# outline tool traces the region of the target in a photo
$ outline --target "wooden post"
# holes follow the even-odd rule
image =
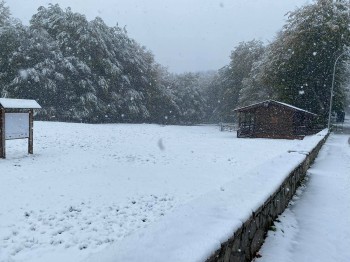
[[[33,109],[29,110],[29,130],[28,147],[28,152],[29,154],[33,154]]]
[[[241,129],[240,131],[241,127],[241,112],[237,112],[238,116],[238,120],[237,135],[238,139],[240,136]]]
[[[6,149],[5,138],[6,140],[5,133],[5,110],[6,109],[2,108],[0,110],[0,158],[6,158]]]

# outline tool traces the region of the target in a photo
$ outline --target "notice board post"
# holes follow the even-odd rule
[[[29,130],[28,147],[28,154],[33,154],[33,113],[34,113],[32,108],[30,111],[29,109]]]
[[[28,153],[33,155],[33,131],[34,109],[41,109],[40,105],[34,100],[18,99],[14,99],[0,98],[0,108],[1,112],[0,117],[0,158],[6,158],[6,140],[21,139],[28,139]]]

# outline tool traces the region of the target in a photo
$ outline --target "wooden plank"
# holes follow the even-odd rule
[[[6,158],[6,152],[5,135],[5,109],[1,108],[0,115],[0,158]]]
[[[33,154],[33,109],[29,110],[29,130],[28,147],[28,152],[29,154]]]

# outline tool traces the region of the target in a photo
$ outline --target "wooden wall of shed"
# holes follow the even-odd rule
[[[256,123],[253,137],[270,138],[295,138],[293,118],[294,112],[285,108],[271,104],[267,107],[260,107],[255,111],[256,115]]]

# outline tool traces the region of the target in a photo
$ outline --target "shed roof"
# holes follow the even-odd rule
[[[273,100],[267,100],[260,102],[250,105],[247,106],[234,109],[234,111],[239,111],[237,112],[244,111],[265,105],[273,104],[285,107],[291,110],[296,111],[302,112],[316,116],[318,116],[317,115],[311,112],[294,106],[289,104]]]
[[[20,99],[1,98],[0,99],[0,107],[2,107],[6,109],[40,109],[41,107],[35,100],[21,99]]]

